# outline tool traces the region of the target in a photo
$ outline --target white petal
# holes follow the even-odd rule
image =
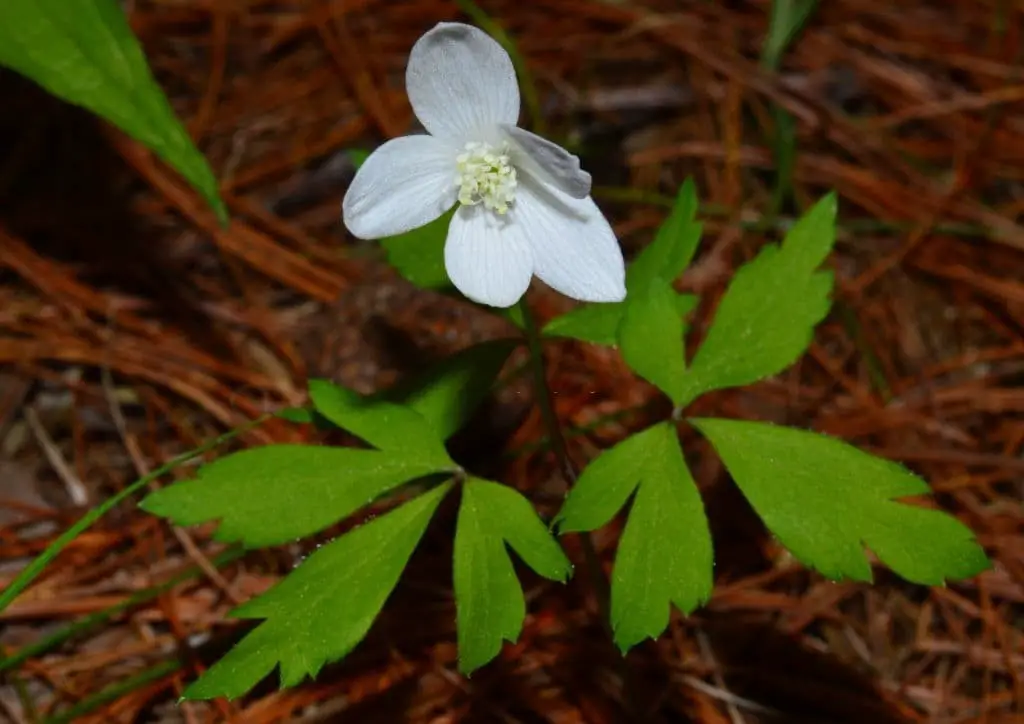
[[[481,134],[500,124],[516,124],[520,108],[520,95],[514,68],[508,55],[495,40],[477,28],[459,23],[440,23],[418,40],[411,51],[406,74],[407,93],[417,118],[432,135],[462,142],[482,139]]]
[[[606,219],[591,198],[573,199],[554,189],[530,182],[517,188],[514,211],[510,212],[514,225],[522,230],[532,250],[536,276],[562,294],[582,301],[597,302],[615,302],[625,299],[625,269],[623,257],[615,235]]]
[[[520,228],[479,205],[459,207],[450,226],[444,252],[446,269],[452,282],[466,297],[480,303],[496,307],[509,307],[520,299],[529,286],[533,270],[533,261],[530,247]]]
[[[457,191],[454,184],[456,151],[450,144],[427,135],[401,137],[388,141],[373,152],[358,170],[343,200],[343,220],[350,233],[360,239],[377,239],[406,232],[435,220],[454,205]]]
[[[560,146],[527,130],[511,125],[505,125],[500,128],[512,142],[517,151],[514,161],[516,166],[535,177],[539,181],[551,185],[571,197],[577,199],[584,199],[590,194],[592,183],[591,175],[581,169],[579,158]]]

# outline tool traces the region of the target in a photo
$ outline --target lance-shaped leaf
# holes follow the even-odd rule
[[[666,283],[654,283],[630,300],[618,332],[623,359],[635,373],[655,385],[678,405],[682,400],[685,371],[684,345],[683,341],[684,325],[674,306],[674,293]]]
[[[175,524],[185,526],[211,521],[220,521],[215,538],[227,542],[240,541],[248,547],[280,545],[313,534],[345,518],[403,483],[445,470],[433,461],[406,454],[320,446],[283,444],[266,446],[234,453],[202,467],[195,479],[177,482],[147,496],[140,506],[149,513],[170,519]]]
[[[624,506],[630,494],[636,491],[632,507],[619,543],[612,579],[611,621],[617,645],[624,651],[642,640],[659,636],[668,625],[671,604],[687,614],[707,600],[712,588],[713,551],[710,533],[699,494],[684,460],[675,429],[670,423],[661,423],[635,435],[603,453],[583,471],[556,520],[560,533],[592,530],[605,524]]]
[[[440,469],[448,469],[454,466],[444,447],[443,439],[434,426],[417,411],[404,406],[385,401],[364,397],[353,391],[322,379],[309,380],[309,394],[316,411],[331,422],[385,452],[404,453],[432,463]]]
[[[227,212],[219,195],[218,184],[208,164],[176,117],[162,90],[153,78],[142,50],[131,29],[117,0],[3,0],[0,4],[0,63],[31,79],[54,95],[103,117],[151,149],[161,158],[176,169],[201,193],[224,223],[227,219]]]
[[[900,576],[920,584],[941,585],[946,579],[963,579],[989,568],[989,562],[970,529],[943,512],[900,502],[901,498],[930,494],[930,488],[923,480],[896,463],[875,457],[839,440],[822,435],[764,423],[718,419],[694,419],[693,424],[711,441],[735,481],[767,526],[798,559],[832,579],[872,580],[872,572],[864,551],[865,545]]]
[[[280,665],[280,686],[293,687],[307,677],[315,677],[325,663],[342,658],[363,639],[391,593],[432,516],[450,485],[445,484],[354,530],[317,550],[286,578],[266,593],[234,610],[232,617],[264,620],[259,625],[183,693],[185,699],[235,698],[245,693]]]
[[[781,246],[769,245],[753,260],[739,269],[722,298],[707,336],[697,351],[686,375],[684,400],[689,401],[710,390],[747,385],[780,372],[797,360],[810,344],[815,326],[826,316],[831,306],[832,273],[818,270],[831,250],[835,239],[836,196],[830,193],[816,204],[787,234]]]
[[[503,641],[515,642],[520,634],[526,610],[523,592],[514,570],[507,547],[511,547],[535,572],[551,580],[566,581],[571,574],[571,565],[559,545],[538,517],[533,507],[521,494],[506,486],[478,479],[470,479],[463,488],[454,546],[454,585],[457,609],[459,669],[467,674],[493,659],[500,651]]]

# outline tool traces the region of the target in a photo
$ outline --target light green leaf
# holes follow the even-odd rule
[[[444,259],[444,248],[450,223],[455,210],[453,209],[432,222],[403,234],[382,239],[380,242],[387,253],[388,262],[406,279],[420,288],[438,291],[447,291],[453,288],[445,268]]]
[[[624,359],[633,371],[662,390],[674,403],[679,404],[682,398],[685,367],[683,340],[684,326],[676,307],[676,295],[665,282],[653,284],[643,291],[636,294],[629,302],[618,332],[621,353]]]
[[[550,337],[569,338],[590,343],[613,347],[618,345],[618,330],[626,307],[629,302],[618,302],[614,303],[588,304],[580,306],[551,320],[543,330],[544,335]],[[673,292],[676,311],[680,317],[685,318],[696,308],[699,298],[691,294],[682,294]]]
[[[693,179],[689,177],[679,189],[674,205],[668,218],[659,229],[654,239],[627,268],[626,282],[629,295],[643,291],[659,280],[670,284],[686,269],[694,255],[702,233],[702,225],[694,220],[699,204]]]
[[[600,456],[583,471],[556,520],[561,533],[594,529],[606,523],[624,504],[633,490],[637,492],[620,542],[612,577],[611,621],[617,644],[624,652],[642,640],[659,636],[668,625],[671,604],[687,614],[707,600],[712,588],[713,553],[710,533],[699,494],[684,460],[675,429],[671,423],[661,423],[635,435]]]
[[[830,193],[816,204],[787,234],[781,246],[769,245],[752,261],[739,269],[724,295],[707,336],[694,357],[684,383],[684,400],[688,402],[711,390],[747,385],[780,372],[797,360],[810,344],[815,326],[826,316],[831,305],[832,275],[827,271],[817,271],[832,249],[835,237],[836,196]]]
[[[525,599],[506,546],[510,546],[537,574],[562,583],[571,575],[571,565],[561,548],[541,521],[530,503],[513,488],[478,479],[470,479],[463,488],[454,546],[454,583],[458,624],[459,670],[468,674],[485,664],[498,654],[504,641],[515,642],[519,637],[525,615]]]
[[[274,416],[284,420],[298,424],[313,424],[315,421],[315,411],[309,408],[303,407],[290,407],[281,409],[274,413]]]
[[[901,498],[931,493],[929,485],[900,465],[865,453],[839,440],[814,433],[761,423],[719,419],[696,419],[691,421],[712,443],[737,484],[768,527],[797,558],[829,577],[870,581],[873,573],[864,553],[865,545],[899,575],[917,584],[940,585],[947,579],[967,578],[989,568],[989,562],[970,529],[945,513],[897,502]]]
[[[613,302],[615,303],[586,304],[576,308],[551,320],[543,329],[544,335],[551,337],[571,338],[590,343],[614,347],[618,344],[617,332],[626,306],[626,302]]]
[[[215,538],[226,542],[241,541],[248,547],[280,545],[313,534],[343,519],[401,484],[439,471],[438,466],[405,454],[320,446],[283,444],[266,446],[234,453],[200,468],[197,478],[172,484],[147,496],[140,504],[143,509],[184,527],[214,520],[221,521]]]
[[[291,574],[267,592],[232,612],[233,617],[265,620],[184,692],[184,699],[236,698],[247,692],[280,664],[281,687],[292,687],[308,676],[315,677],[325,663],[343,658],[363,639],[383,606],[450,484],[444,484],[318,549]]]
[[[151,149],[161,158],[176,169],[201,193],[223,223],[227,222],[227,211],[219,195],[218,184],[208,164],[176,117],[163,92],[152,76],[141,48],[116,0],[3,0],[0,4],[0,63],[33,80],[52,94],[103,117]]]
[[[447,358],[424,374],[412,376],[386,391],[381,398],[404,404],[424,417],[437,436],[446,439],[462,427],[488,394],[509,356],[518,345],[516,340],[498,340],[473,346]]]
[[[383,451],[405,454],[442,469],[454,469],[455,465],[446,452],[442,438],[427,419],[415,410],[388,402],[364,397],[355,392],[326,380],[315,379],[309,381],[309,392],[312,403],[318,412],[337,426],[348,431]]]

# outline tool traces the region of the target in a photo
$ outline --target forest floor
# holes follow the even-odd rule
[[[177,694],[238,637],[227,611],[277,581],[304,552],[299,546],[234,556],[203,529],[174,530],[126,502],[78,538],[0,619],[0,652],[32,654],[0,675],[0,716],[18,724],[156,722],[620,722],[638,701],[645,722],[755,723],[764,722],[1024,722],[1024,7],[1004,0],[827,0],[772,71],[762,59],[769,3],[660,0],[479,0],[517,44],[533,75],[549,136],[574,139],[629,257],[649,241],[679,183],[692,175],[701,194],[705,236],[697,260],[676,286],[702,296],[693,333],[700,337],[732,272],[819,196],[834,188],[840,199],[836,303],[805,359],[775,380],[702,398],[696,411],[775,421],[831,433],[914,469],[932,482],[939,503],[977,532],[995,567],[973,579],[930,589],[905,583],[878,566],[875,584],[832,583],[796,564],[771,540],[705,444],[690,434],[683,439],[710,516],[717,549],[716,589],[708,605],[621,660],[608,640],[586,574],[564,587],[527,578],[530,607],[521,640],[469,680],[457,675],[447,532],[419,552],[372,635],[347,660],[293,691],[266,685],[239,701],[176,704]],[[135,142],[7,72],[0,78],[0,586],[91,507],[172,458],[267,411],[305,403],[305,380],[324,375],[364,391],[377,389],[433,359],[505,330],[482,309],[410,286],[389,269],[377,245],[354,241],[340,224],[340,202],[354,169],[348,151],[369,148],[412,128],[402,73],[413,41],[436,22],[466,18],[456,1],[378,0],[138,0],[126,4],[156,74],[220,179],[233,222],[223,230],[195,193]],[[614,350],[563,341],[547,349],[548,369],[573,456],[582,462],[644,424],[654,392],[631,375]],[[503,482],[540,492],[558,472],[529,397],[499,396],[475,449]],[[236,444],[309,440],[309,429],[272,419]],[[570,307],[572,302],[537,287],[530,303],[544,320]],[[792,164],[792,198],[774,214],[778,159]],[[772,145],[779,108],[795,122],[790,144]],[[618,533],[611,528],[595,536],[599,555],[610,568]],[[160,479],[189,477],[190,467]]]

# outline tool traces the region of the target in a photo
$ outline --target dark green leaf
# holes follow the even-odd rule
[[[739,487],[769,528],[796,557],[829,577],[871,581],[872,573],[864,552],[865,545],[900,576],[917,583],[940,586],[946,579],[963,579],[990,567],[971,530],[946,513],[897,502],[903,498],[931,493],[927,484],[900,465],[865,453],[839,440],[814,433],[767,424],[723,419],[696,419],[692,422],[712,443]]]
[[[473,346],[447,358],[424,374],[408,378],[384,393],[383,398],[404,404],[424,417],[436,435],[445,440],[462,427],[488,394],[509,356],[519,343],[514,340],[499,340]]]
[[[227,222],[227,211],[219,195],[218,183],[204,157],[196,148],[150,72],[145,56],[116,0],[3,0],[0,4],[0,63],[31,79],[54,95],[103,117],[152,150],[175,169],[201,193],[223,223]]]

